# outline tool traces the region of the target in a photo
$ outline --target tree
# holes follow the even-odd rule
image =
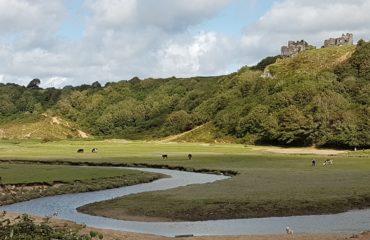
[[[27,86],[27,88],[34,89],[38,89],[40,84],[41,84],[41,83],[40,79],[36,78],[31,81],[30,82]]]
[[[192,128],[192,124],[191,115],[186,112],[187,111],[182,110],[171,113],[166,120],[166,124],[170,129],[174,131],[174,133],[186,131],[191,129]]]

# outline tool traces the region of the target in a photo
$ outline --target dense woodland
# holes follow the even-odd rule
[[[42,89],[38,87],[39,83],[38,79],[33,79],[27,87],[14,84],[0,84],[0,123],[29,119],[34,120],[42,113],[47,112],[64,118],[79,125],[83,129],[95,136],[110,138],[150,139],[162,137],[183,132],[206,123],[213,124],[217,137],[230,136],[238,142],[247,143],[287,145],[309,145],[339,147],[370,147],[370,43],[361,40],[356,46],[349,46],[326,49],[309,50],[292,59],[281,59],[277,57],[266,58],[254,67],[243,67],[238,72],[223,76],[186,78],[150,79],[141,80],[136,77],[130,80],[107,84],[103,87],[98,83],[75,87],[67,86],[62,89]],[[261,77],[263,71],[266,67],[273,77]]]

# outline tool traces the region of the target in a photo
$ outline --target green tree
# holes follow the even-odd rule
[[[181,111],[172,112],[174,113],[169,114],[166,120],[166,126],[172,130],[176,133],[186,131],[191,129],[192,127],[192,118],[190,114],[183,110],[179,110]]]

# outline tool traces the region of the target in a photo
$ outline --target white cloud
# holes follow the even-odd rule
[[[193,33],[189,29],[215,17],[231,0],[87,0],[80,11],[87,15],[83,18],[86,28],[80,40],[65,40],[56,34],[67,19],[68,0],[55,0],[51,1],[37,0],[0,0],[0,81],[5,82],[14,82],[26,85],[32,78],[40,78],[43,86],[52,86],[61,87],[68,84],[77,85],[84,83],[115,81],[137,76],[141,78],[156,77],[207,75],[223,74],[236,69],[246,64],[252,64],[266,56],[279,54],[281,45],[286,44],[288,40],[297,40],[304,39],[318,46],[322,44],[324,39],[337,36],[346,32],[354,32],[356,40],[362,38],[368,39],[370,35],[368,24],[370,20],[370,0],[336,0],[281,0],[274,3],[271,9],[252,25],[248,26],[243,34],[230,36],[216,30]],[[249,0],[251,4],[259,4],[254,0]]]
[[[157,57],[158,65],[156,74],[160,76],[177,76],[186,77],[198,75],[211,75],[222,74],[228,71],[228,67],[232,58],[236,56],[235,52],[238,48],[236,42],[221,35],[214,32],[204,32],[188,39],[183,36],[180,39],[168,41],[158,52]]]
[[[159,0],[88,0],[86,4],[92,15],[92,20],[96,25],[107,28],[138,28],[136,27],[143,28],[154,27],[169,31],[177,30],[182,30],[188,26],[195,25],[213,16],[221,10],[230,0]]]
[[[117,27],[123,25],[128,24],[132,21],[135,16],[136,12],[137,2],[136,0],[88,0],[85,5],[91,10],[92,14],[93,20],[96,24],[104,27],[108,26]]]
[[[198,72],[201,67],[200,64],[200,58],[208,52],[214,48],[217,41],[216,33],[204,33],[197,36],[195,36],[193,42],[185,44],[181,44],[170,41],[165,48],[159,51],[158,59],[161,71],[168,75],[172,75],[188,73],[186,75],[199,73]]]
[[[333,0],[283,0],[275,2],[272,8],[253,26],[248,29],[243,37],[244,48],[250,57],[246,60],[250,63],[256,62],[256,60],[268,55],[274,55],[279,54],[280,46],[287,44],[287,40],[299,40],[304,39],[320,48],[323,44],[324,40],[330,37],[337,37],[344,33],[350,32],[354,33],[355,39],[363,38],[368,39],[370,32],[368,25],[370,21],[370,0],[355,0],[351,1],[341,0],[331,1]]]
[[[58,25],[65,15],[65,9],[62,1],[58,0],[49,1],[37,0],[0,0],[0,33],[16,33],[32,31],[57,31]]]

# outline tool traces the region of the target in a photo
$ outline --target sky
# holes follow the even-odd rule
[[[142,79],[149,78],[203,76],[217,75],[235,72],[243,66],[255,64],[265,57],[279,54],[282,45],[286,45],[288,40],[303,40],[320,47],[325,39],[349,32],[353,33],[355,41],[361,39],[370,40],[370,0],[196,0],[10,0],[0,0],[0,84],[9,82],[26,85],[34,78],[40,78],[42,87],[55,87],[60,88],[66,85],[90,84],[96,81],[103,83],[130,79],[136,76]]]

